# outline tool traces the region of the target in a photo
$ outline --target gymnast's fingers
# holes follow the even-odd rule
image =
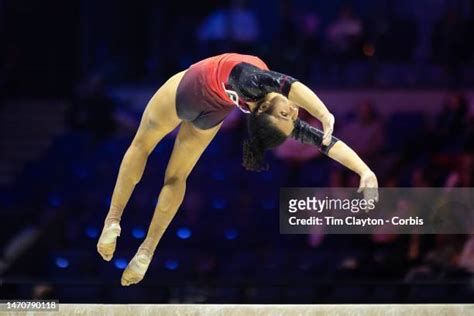
[[[364,190],[364,196],[366,200],[373,200],[377,203],[379,198],[378,187],[378,182],[376,176],[372,173],[369,177],[365,179],[366,185],[365,189]]]
[[[364,190],[366,186],[364,179],[361,179],[360,182],[360,184],[357,190],[357,193],[362,193]]]
[[[324,131],[323,140],[322,144],[326,146],[329,145],[331,140],[334,127],[335,119],[333,115],[331,114],[329,114],[327,119],[324,121],[323,122],[323,129]]]
[[[379,200],[379,195],[378,188],[375,188],[375,197],[374,198],[375,202],[378,202]]]
[[[328,146],[330,143],[332,135],[332,130],[326,130],[324,134],[322,143],[324,146]]]

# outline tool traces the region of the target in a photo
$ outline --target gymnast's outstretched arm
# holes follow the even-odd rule
[[[322,144],[323,132],[303,121],[297,120],[292,136],[292,137],[306,144],[311,144],[317,146],[323,153],[356,173],[360,176],[360,184],[358,192],[364,192],[364,198],[378,200],[378,184],[376,176],[363,160],[345,143],[334,136],[331,136],[330,143],[327,145]]]
[[[360,176],[360,183],[359,187],[358,192],[364,192],[364,194],[368,199],[372,198],[378,201],[378,195],[377,191],[378,185],[377,179],[375,175],[371,170],[357,154],[347,145],[338,139],[327,153],[329,157],[337,161]]]
[[[288,99],[294,102],[299,106],[303,108],[308,111],[311,115],[321,121],[323,128],[324,134],[322,138],[322,145],[329,145],[333,131],[335,119],[333,115],[329,111],[325,105],[313,91],[301,82],[297,81],[292,84],[288,95]]]

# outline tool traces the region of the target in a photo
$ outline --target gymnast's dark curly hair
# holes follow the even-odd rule
[[[272,110],[272,104],[263,112],[257,111],[263,102],[257,105],[256,110],[249,115],[248,120],[248,126],[249,138],[244,142],[243,151],[243,165],[247,170],[256,171],[268,170],[268,165],[265,161],[264,156],[267,149],[275,148],[281,144],[289,137],[299,141],[304,144],[310,144],[315,146],[320,149],[326,155],[331,148],[339,139],[333,136],[329,145],[322,145],[324,132],[312,126],[306,122],[297,118],[294,122],[294,127],[290,135],[286,135],[271,122],[270,118],[270,114]]]
[[[257,109],[248,116],[248,128],[249,138],[243,142],[243,162],[242,164],[247,170],[260,172],[269,169],[268,165],[265,161],[265,151],[276,147],[283,143],[287,139],[288,135],[286,135],[271,122],[270,118],[270,114],[272,110],[272,105],[266,111],[258,113],[258,109],[261,104],[261,103],[256,107]]]

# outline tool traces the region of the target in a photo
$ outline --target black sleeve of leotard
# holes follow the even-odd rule
[[[332,136],[330,144],[326,146],[322,145],[322,141],[324,133],[320,130],[312,126],[306,122],[298,119],[295,123],[295,126],[293,131],[291,137],[305,144],[309,144],[314,145],[319,148],[320,151],[327,155],[329,151],[332,147],[339,139],[334,136]]]
[[[280,93],[287,97],[291,88],[291,84],[297,81],[296,79],[284,74],[268,70],[263,70],[249,63],[241,62],[233,68],[229,77],[229,83],[236,92],[246,101],[255,101],[260,99],[270,92],[275,92]]]

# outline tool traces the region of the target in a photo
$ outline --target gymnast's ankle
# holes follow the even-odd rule
[[[144,246],[140,246],[137,252],[137,256],[142,255],[143,255],[151,259],[153,257],[154,253],[154,252],[149,249],[148,247]]]
[[[115,224],[120,226],[120,220],[115,218],[106,218],[104,222],[104,226],[107,227],[112,225]]]

